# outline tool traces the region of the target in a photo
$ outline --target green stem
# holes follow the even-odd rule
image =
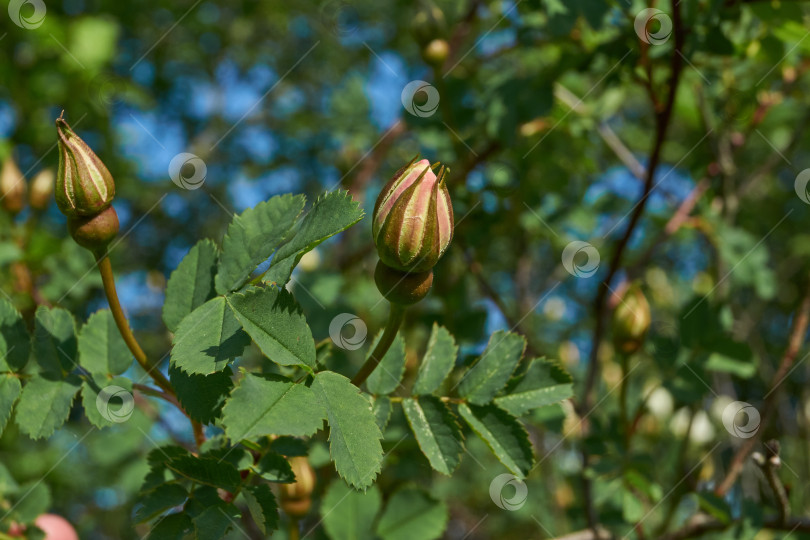
[[[131,330],[118,298],[111,262],[107,254],[103,253],[97,257],[99,271],[101,275],[103,287],[115,322],[122,337],[138,363],[144,370],[165,393],[166,395],[174,397],[176,394],[168,379],[154,366],[150,366],[146,354],[140,346]],[[202,425],[191,418],[193,434],[198,447],[205,441]],[[180,404],[176,403],[180,409],[188,416]]]
[[[404,317],[405,307],[391,302],[390,307],[389,317],[382,336],[376,347],[368,359],[351,381],[354,385],[359,387],[368,377],[374,370],[389,349],[393,342]]]
[[[114,319],[121,335],[136,360],[161,389],[170,394],[174,394],[174,390],[164,375],[149,364],[145,353],[140,346],[131,330],[118,298],[112,267],[109,257],[105,254],[98,259],[98,266],[106,296]]]
[[[299,532],[299,520],[297,519],[291,518],[289,524],[288,529],[289,533],[288,536],[289,540],[299,540],[300,533]]]

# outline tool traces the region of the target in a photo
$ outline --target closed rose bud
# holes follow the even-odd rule
[[[612,330],[614,347],[622,354],[631,354],[637,351],[640,347],[650,326],[651,320],[651,315],[649,303],[638,285],[634,284],[629,287],[613,314],[613,323]]]
[[[13,158],[9,157],[4,163],[0,172],[0,195],[3,208],[14,216],[21,211],[25,205],[26,191],[26,182],[22,173]]]
[[[109,207],[115,194],[115,187],[113,177],[101,160],[79,136],[75,134],[64,119],[60,117],[56,121],[59,151],[59,168],[57,176],[55,198],[59,208],[67,217],[94,216]]]
[[[285,484],[281,484],[280,488],[281,494],[281,508],[289,515],[295,518],[299,518],[305,516],[309,511],[311,504],[311,497],[315,487],[316,481],[316,475],[307,458],[299,456],[290,458],[289,462],[296,479],[295,483]]]
[[[449,54],[449,45],[447,41],[443,39],[434,39],[427,44],[421,51],[422,57],[426,63],[433,67],[438,68],[442,66],[447,59]]]
[[[44,169],[34,177],[31,182],[29,200],[31,207],[38,210],[43,210],[47,208],[50,202],[54,190],[55,176],[53,169]]]
[[[384,188],[376,201],[373,218],[372,232],[379,256],[382,262],[393,269],[405,272],[424,272],[432,269],[446,250],[452,238],[454,225],[452,206],[445,180],[449,170],[443,166],[436,175],[427,159],[418,161],[413,161],[396,173]]]

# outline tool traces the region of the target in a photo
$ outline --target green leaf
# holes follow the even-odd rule
[[[82,404],[88,419],[95,427],[102,428],[112,426],[118,423],[122,423],[130,418],[134,409],[134,398],[132,394],[132,381],[124,377],[118,377],[110,380],[104,379],[82,381]]]
[[[39,376],[32,377],[24,387],[16,409],[15,419],[22,432],[34,439],[47,438],[67,420],[73,400],[82,383],[78,377],[71,375],[64,379],[51,379]]]
[[[0,463],[0,497],[4,497],[11,493],[15,493],[19,490],[19,486],[14,478],[8,470],[6,466]]]
[[[301,195],[294,196],[285,194],[260,203],[254,207],[246,210],[240,215],[234,217],[224,238],[215,281],[216,289],[221,295],[234,290],[242,286],[258,265],[268,259],[283,241],[287,238],[304,206],[305,198]]]
[[[716,519],[725,524],[730,524],[732,520],[732,511],[727,501],[711,492],[706,491],[696,494],[700,509],[701,509]]]
[[[374,370],[367,378],[366,385],[369,392],[376,395],[386,395],[392,393],[400,386],[402,378],[404,374],[406,358],[405,353],[405,343],[401,336],[397,335],[391,346]],[[376,346],[382,334],[381,330],[377,335],[370,349],[369,356]]]
[[[526,345],[525,339],[517,334],[501,331],[497,331],[491,336],[487,347],[482,355],[463,376],[459,388],[459,394],[473,404],[482,405],[490,402],[499,390],[505,386],[521,358]]]
[[[220,414],[225,401],[234,385],[231,378],[232,374],[230,367],[226,366],[223,371],[206,375],[190,375],[175,366],[170,366],[169,373],[171,383],[184,410],[188,413],[190,417],[204,424],[211,424]]]
[[[4,298],[0,298],[0,372],[19,371],[26,365],[30,352],[30,338],[22,317],[13,305]]]
[[[34,356],[41,369],[42,373],[58,378],[76,367],[77,343],[74,318],[70,312],[61,308],[49,308],[41,306],[36,310],[34,341]]]
[[[623,488],[621,494],[622,518],[628,523],[636,523],[644,519],[645,513],[645,508],[644,504],[632,491]]]
[[[0,434],[1,436],[11,415],[14,404],[19,397],[21,392],[22,386],[18,378],[10,374],[0,373]]]
[[[320,508],[320,512],[325,530],[331,540],[372,540],[374,536],[372,528],[374,520],[382,505],[382,499],[377,486],[372,486],[364,492],[355,491],[343,482],[335,481],[330,484],[325,494]]]
[[[260,485],[248,486],[242,492],[254,521],[264,535],[270,535],[272,531],[278,528],[278,513],[276,500],[270,488],[267,484],[258,484]]]
[[[731,338],[723,337],[718,339],[713,343],[712,352],[703,366],[704,370],[728,373],[743,378],[750,378],[756,374],[756,369],[757,361],[752,350],[747,344],[733,341]]]
[[[168,510],[176,506],[183,504],[187,498],[188,494],[185,488],[176,483],[165,483],[151,490],[139,494],[135,504],[135,519],[138,523],[147,521]]]
[[[188,455],[188,450],[179,446],[171,445],[167,445],[155,448],[147,454],[147,462],[149,466],[149,470],[144,479],[141,489],[143,492],[152,489],[168,481],[178,477],[169,471],[167,465],[170,460]]]
[[[217,265],[218,249],[214,242],[207,238],[198,242],[186,255],[171,275],[168,281],[162,315],[165,324],[171,332],[175,332],[183,319],[197,308],[216,295],[214,283]]]
[[[280,260],[270,267],[267,272],[263,275],[262,280],[265,283],[274,285],[280,287],[284,287],[290,279],[293,271],[299,262],[297,256],[291,256],[281,260]]]
[[[235,505],[218,503],[211,505],[203,510],[192,519],[194,526],[195,533],[194,540],[223,540],[228,532],[236,528],[239,517],[239,512]]]
[[[533,360],[526,373],[514,384],[510,383],[506,395],[496,398],[495,404],[516,416],[520,416],[532,409],[558,402],[573,396],[573,385],[571,376],[556,362],[542,359]]]
[[[383,396],[379,396],[375,397],[372,397],[372,411],[375,417],[375,420],[381,432],[384,433],[390,419],[392,411],[392,403],[389,397]]]
[[[384,540],[434,540],[441,536],[448,522],[448,510],[445,503],[432,498],[427,493],[415,488],[406,488],[398,491],[390,498],[376,528],[377,534]]]
[[[233,391],[222,410],[222,424],[229,439],[235,443],[243,439],[253,439],[270,434],[300,436],[310,436],[322,428],[325,412],[312,389],[303,384],[297,384],[283,377],[271,375],[260,376],[253,374],[246,374]]]
[[[184,455],[174,456],[166,462],[166,466],[174,472],[197,483],[232,491],[238,488],[241,482],[239,471],[233,465],[227,461],[213,457],[197,457],[187,453]]]
[[[189,514],[181,513],[172,514],[165,516],[158,521],[149,534],[149,540],[183,540],[193,529],[193,524]]]
[[[279,483],[291,483],[295,482],[295,475],[288,460],[278,453],[272,452],[268,452],[252,467],[255,472],[264,479],[270,482]]]
[[[459,413],[475,432],[488,446],[506,468],[521,479],[525,477],[533,467],[534,457],[530,441],[525,430],[518,420],[505,411],[494,405],[481,406],[461,404],[459,408]]]
[[[420,448],[434,469],[446,475],[450,475],[460,463],[462,453],[464,449],[462,432],[457,420],[447,405],[435,396],[423,396],[416,399],[412,398],[404,399],[402,403],[405,415],[414,433]]]
[[[31,523],[40,515],[46,512],[50,508],[52,501],[50,490],[47,483],[37,480],[21,485],[17,495],[12,498],[12,505],[13,510],[6,515],[8,511],[4,511],[4,517],[11,521],[16,521],[20,523]]]
[[[413,391],[413,395],[431,394],[437,390],[455,365],[458,348],[453,337],[447,329],[434,323],[426,352],[419,369]]]
[[[189,374],[201,374],[205,375],[222,371],[232,359],[241,355],[250,341],[237,319],[229,308],[224,297],[217,297],[210,300],[195,310],[181,322],[174,337],[171,355],[171,363]]]
[[[285,290],[276,290],[262,287],[252,289],[243,294],[236,293],[228,296],[227,301],[244,329],[267,357],[272,361],[281,365],[298,365],[315,367],[315,344],[305,317],[291,294]]]
[[[226,441],[224,437],[218,435],[216,441],[211,441],[213,446],[218,444],[218,448],[210,448],[205,450],[201,455],[205,457],[212,457],[217,459],[218,461],[223,460],[233,465],[236,469],[241,471],[252,467],[254,460],[253,456],[249,450],[243,446],[229,446],[225,444]]]
[[[289,436],[280,436],[271,442],[270,449],[275,452],[287,457],[306,456],[308,452],[307,443],[302,439]]]
[[[381,468],[383,454],[380,440],[382,436],[377,424],[369,402],[361,395],[359,389],[350,383],[348,378],[333,372],[323,371],[315,376],[312,388],[327,412],[327,418],[330,428],[330,454],[340,476],[357,489],[363,489],[371,485]]]
[[[120,374],[127,370],[132,362],[133,357],[121,336],[111,312],[107,310],[102,310],[91,315],[88,321],[80,331],[78,338],[79,363],[92,374],[105,375],[109,374],[116,375]]]
[[[302,256],[327,239],[349,228],[363,218],[363,211],[358,202],[354,201],[348,192],[340,190],[326,193],[320,197],[302,220],[293,237],[286,243],[280,247],[271,264],[271,271],[268,276],[273,281],[282,285],[288,281],[290,275]]]

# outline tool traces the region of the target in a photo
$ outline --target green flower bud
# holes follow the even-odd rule
[[[281,505],[282,510],[291,517],[299,519],[307,515],[311,506],[311,500],[312,494],[316,486],[317,478],[316,474],[309,462],[307,457],[297,456],[289,459],[290,466],[295,476],[295,483],[284,483],[280,484]]]
[[[56,121],[59,151],[59,167],[57,176],[55,197],[59,208],[67,217],[94,216],[109,207],[115,194],[115,187],[113,177],[100,159],[80,137],[74,133],[65,120],[60,116]]]
[[[100,256],[105,252],[110,241],[117,235],[120,226],[116,211],[111,206],[101,212],[93,216],[84,216],[68,217],[68,229],[71,235],[77,243],[93,252],[96,256]]]
[[[448,58],[449,52],[449,45],[447,41],[443,39],[434,39],[421,49],[421,53],[423,60],[432,67],[438,68],[442,66]]]
[[[448,169],[442,166],[437,176],[426,158],[419,161],[414,160],[394,175],[383,189],[376,202],[373,217],[372,232],[379,256],[383,263],[394,269],[406,272],[424,272],[433,268],[446,250],[452,238],[454,225],[452,206],[445,180]]]
[[[423,299],[431,289],[433,281],[433,271],[429,270],[425,272],[407,273],[392,269],[379,260],[374,273],[375,282],[379,291],[389,302],[403,306],[411,305]]]
[[[25,202],[27,185],[24,177],[13,158],[9,157],[5,162],[0,173],[0,202],[5,210],[14,215],[18,213],[23,209]]]
[[[53,169],[48,168],[41,171],[37,174],[31,182],[29,200],[31,207],[38,210],[43,210],[47,208],[54,190],[55,176]]]
[[[651,315],[649,303],[637,284],[633,284],[628,289],[614,312],[613,317],[612,331],[614,347],[620,352],[626,354],[632,354],[639,349],[651,324]]]

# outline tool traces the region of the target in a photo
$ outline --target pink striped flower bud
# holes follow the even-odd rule
[[[439,164],[431,165],[427,159],[416,161],[415,157],[412,162],[396,173],[383,189],[376,202],[373,217],[373,235],[380,259],[386,266],[405,272],[424,272],[432,269],[446,250],[452,238],[454,225],[452,206],[445,180],[450,169],[442,166],[436,175],[432,169]]]
[[[59,151],[59,167],[57,176],[55,197],[58,206],[62,213],[69,217],[95,216],[110,206],[115,193],[115,187],[113,177],[101,160],[80,137],[76,135],[61,115],[56,121]]]

